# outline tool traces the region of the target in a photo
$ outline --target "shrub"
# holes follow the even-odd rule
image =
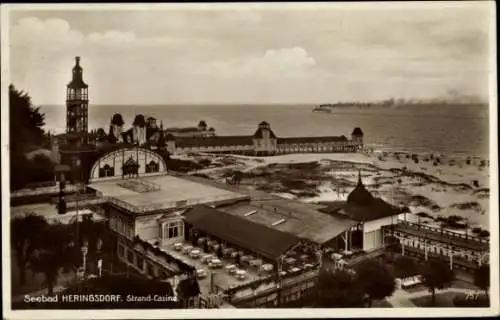
[[[490,235],[489,231],[485,230],[481,230],[477,235],[480,237],[485,238],[490,236]]]

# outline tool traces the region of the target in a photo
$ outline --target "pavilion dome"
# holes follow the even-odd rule
[[[348,204],[362,205],[366,205],[371,203],[375,200],[374,199],[373,195],[368,191],[364,185],[361,180],[361,175],[359,172],[359,176],[358,183],[352,192],[348,195],[347,200]]]

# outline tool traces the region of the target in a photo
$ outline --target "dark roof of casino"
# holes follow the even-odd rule
[[[358,178],[358,182],[356,186],[347,197],[347,203],[353,205],[369,205],[372,201],[373,203],[374,198],[372,195],[366,188],[362,182],[361,177],[361,172],[359,172]]]
[[[278,138],[278,143],[286,144],[301,143],[318,143],[331,142],[348,141],[347,136],[346,138],[343,134],[342,136],[329,136],[307,137],[292,137]]]
[[[197,228],[230,243],[258,254],[265,258],[274,260],[284,253],[291,247],[300,241],[299,237],[273,229],[261,224],[252,222],[225,212],[203,205],[198,205],[185,212],[185,221],[191,224]]]
[[[402,213],[404,208],[400,208],[392,205],[379,198],[375,197],[366,189],[359,176],[358,183],[354,189],[348,196],[347,201],[335,201],[328,204],[323,208],[318,210],[322,212],[334,215],[339,215],[348,217],[351,219],[359,221],[370,221],[395,215]]]
[[[252,145],[253,141],[251,136],[216,136],[212,137],[175,137],[176,147],[197,147],[220,146],[231,146]]]

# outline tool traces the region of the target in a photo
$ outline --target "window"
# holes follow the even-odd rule
[[[146,166],[145,171],[146,169],[146,173],[158,172],[159,170],[159,164],[154,161],[150,161]]]
[[[114,167],[111,167],[108,163],[101,168],[99,170],[99,177],[110,177],[114,176]]]
[[[133,251],[129,251],[131,250],[127,251],[127,260],[129,263],[133,263],[134,261],[134,255]]]
[[[118,253],[119,257],[125,257],[125,249],[123,245],[119,244],[118,247]]]
[[[174,222],[166,223],[164,229],[164,238],[173,238],[183,236],[183,230],[182,223],[181,221],[178,221]]]
[[[137,256],[137,267],[141,270],[143,270],[144,260],[141,256]]]
[[[171,238],[178,237],[178,226],[173,224],[168,226],[168,237]]]

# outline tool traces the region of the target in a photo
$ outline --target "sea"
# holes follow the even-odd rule
[[[107,133],[112,115],[120,112],[125,122],[125,128],[130,127],[136,114],[142,114],[147,117],[151,116],[163,122],[164,128],[175,127],[196,126],[200,120],[204,120],[209,127],[213,127],[218,135],[252,135],[261,121],[267,121],[278,137],[350,135],[354,127],[360,127],[364,133],[364,143],[375,151],[397,151],[421,153],[464,154],[487,158],[489,154],[489,109],[487,105],[422,105],[366,108],[348,107],[333,109],[332,113],[312,112],[314,105],[95,105],[89,104],[89,128],[93,129],[103,127]],[[45,115],[46,128],[55,133],[65,132],[65,106],[47,105],[40,108]]]

